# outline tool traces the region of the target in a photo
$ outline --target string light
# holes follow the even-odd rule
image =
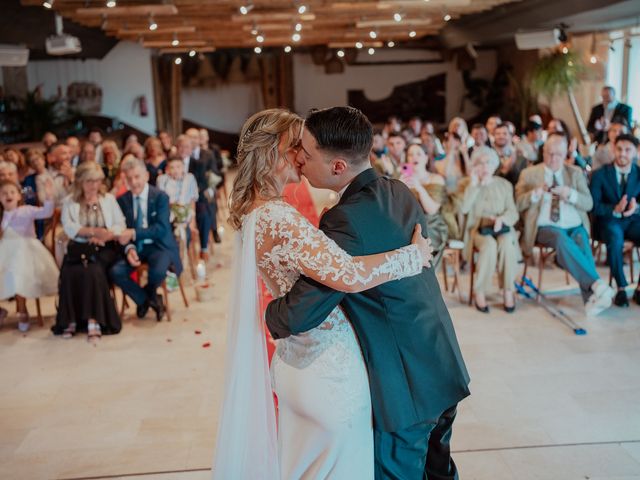
[[[369,35],[371,39],[376,39],[377,37],[377,33],[373,30],[369,32]]]
[[[254,48],[254,52],[257,54],[260,54],[262,51],[261,47],[257,46]]]
[[[178,38],[176,33],[173,34],[173,39],[171,43],[172,46],[175,47],[179,46],[180,42]]]
[[[396,12],[395,14],[394,12],[393,19],[397,22],[401,22],[402,20],[402,15],[400,13]]]
[[[563,46],[562,49],[562,53],[566,55],[567,54],[569,53],[569,48],[567,46]]]
[[[298,8],[298,13],[301,15],[305,13],[307,9],[306,5],[300,5]]]
[[[196,51],[194,50],[190,50],[189,55],[191,57],[195,57],[196,55]]]
[[[148,27],[150,31],[155,31],[158,27],[157,23],[156,23],[151,15],[149,17],[149,27]]]
[[[373,48],[369,48],[368,50],[368,54],[370,55],[374,55],[375,51],[375,49]]]
[[[264,36],[262,35],[257,35],[256,37],[256,41],[259,43],[263,43],[264,41]]]
[[[294,33],[292,36],[292,40],[295,42],[299,42],[301,39],[301,35],[298,33]]]
[[[390,41],[387,43],[387,47],[392,48],[395,46],[395,42],[394,41]]]
[[[355,47],[358,49],[362,49],[363,47],[363,46],[362,42],[359,42],[359,41],[355,43]]]
[[[411,31],[410,33],[409,31],[409,37],[413,38],[416,37],[417,33],[415,31]]]
[[[449,22],[452,18],[450,14],[446,13],[448,14],[445,14],[443,18],[445,22]]]
[[[117,4],[116,0],[108,0],[106,3],[106,7],[109,8],[113,8],[117,6]]]
[[[292,51],[292,47],[288,45],[284,47],[284,52],[286,53],[290,53]]]
[[[341,58],[343,58],[345,56],[345,52],[342,50],[338,50],[337,52],[337,56]]]
[[[300,32],[302,29],[302,25],[301,23],[297,23],[295,26],[295,30],[296,32]]]
[[[181,57],[177,57],[174,61],[174,62],[176,65],[180,65],[182,62],[182,61]]]

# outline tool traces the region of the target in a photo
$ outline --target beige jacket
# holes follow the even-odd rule
[[[545,184],[545,165],[541,163],[527,168],[521,172],[515,191],[516,204],[523,221],[523,233],[521,237],[521,244],[524,256],[530,256],[534,246],[538,228],[537,223],[541,208],[542,200],[535,203],[531,200],[533,191]],[[593,202],[585,176],[578,167],[564,165],[563,175],[564,185],[574,189],[577,193],[577,198],[574,206],[578,211],[584,227],[590,234],[590,225],[587,213],[593,208]]]
[[[464,257],[469,260],[473,251],[473,238],[479,228],[487,207],[484,202],[479,201],[479,195],[484,190],[490,189],[492,207],[494,211],[493,216],[502,216],[504,225],[509,226],[512,230],[505,235],[515,235],[514,227],[519,218],[513,198],[513,188],[510,182],[500,177],[494,176],[490,184],[485,186],[472,186],[469,177],[464,178],[459,182],[458,194],[460,201],[459,208],[461,213],[466,215],[463,239],[465,244]]]

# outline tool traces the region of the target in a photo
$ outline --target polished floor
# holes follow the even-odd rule
[[[208,268],[215,296],[205,303],[196,302],[193,286],[186,287],[191,305],[185,309],[178,293],[171,293],[173,321],[138,320],[130,308],[120,335],[103,338],[96,347],[80,336],[69,340],[53,337],[49,331],[54,310],[53,299],[45,299],[46,328],[35,325],[26,335],[17,331],[14,318],[9,318],[0,332],[0,479],[90,479],[106,478],[170,480],[201,480],[210,478],[224,367],[226,307],[231,281],[231,237],[228,231]],[[546,313],[539,305],[519,302],[515,315],[502,312],[499,297],[493,297],[492,315],[483,315],[460,303],[456,294],[445,293],[472,379],[472,396],[461,404],[453,439],[454,454],[462,479],[495,480],[605,480],[640,479],[640,306],[610,310],[595,319],[585,319],[575,285],[566,286],[563,274],[554,268],[545,271],[545,287],[559,304],[589,332],[580,337]],[[468,274],[461,279],[464,290],[468,287]],[[14,305],[3,301],[1,305],[13,312]],[[609,271],[600,268],[605,279]]]

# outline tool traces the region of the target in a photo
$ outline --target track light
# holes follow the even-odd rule
[[[255,6],[251,3],[246,4],[248,5],[243,5],[239,8],[239,12],[243,15],[247,15],[254,7]]]
[[[345,52],[342,50],[338,50],[337,53],[336,53],[338,57],[343,58],[345,56]]]
[[[257,35],[256,37],[256,41],[259,43],[263,43],[264,41],[264,36],[262,35]]]
[[[116,0],[108,0],[106,3],[106,7],[109,8],[113,8],[117,6],[117,4]]]
[[[177,57],[174,61],[174,62],[176,65],[180,65],[182,62],[182,61],[181,57]]]
[[[402,20],[402,14],[398,12],[396,12],[395,14],[394,12],[393,19],[397,22],[401,22]]]
[[[448,14],[445,14],[443,18],[445,22],[449,22],[452,18],[450,14],[446,13]]]
[[[150,31],[154,31],[156,30],[158,26],[151,15],[149,17],[149,25],[148,27]]]
[[[262,48],[258,46],[257,45],[254,49],[254,51],[256,54],[260,54],[262,52]]]
[[[307,6],[305,5],[300,5],[298,8],[298,12],[300,15],[304,14],[307,10]]]
[[[292,51],[292,47],[288,45],[284,47],[284,52],[286,53],[290,53]]]
[[[355,47],[358,49],[362,49],[363,47],[363,46],[362,42],[359,42],[359,41],[355,43]]]
[[[369,35],[371,39],[376,39],[377,37],[377,33],[373,30],[369,32]]]
[[[194,50],[190,50],[189,55],[189,57],[195,57],[196,55],[196,51]]]
[[[300,32],[302,29],[302,25],[301,23],[297,23],[295,26],[295,30],[296,32]]]
[[[409,37],[413,38],[416,37],[417,33],[414,31],[410,31],[409,33]]]
[[[47,0],[43,2],[42,5],[44,8],[51,9],[53,6],[55,0]]]
[[[373,48],[369,48],[368,50],[368,54],[370,55],[374,55],[375,51],[375,49]]]
[[[174,48],[175,47],[179,46],[180,42],[178,38],[176,32],[175,34],[174,32],[173,37],[171,44]]]
[[[393,41],[388,41],[387,43],[387,47],[392,48],[395,46],[395,42]]]
[[[299,42],[301,39],[301,35],[298,33],[294,33],[292,36],[292,40],[295,42]]]

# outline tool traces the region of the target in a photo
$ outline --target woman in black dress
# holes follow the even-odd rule
[[[79,332],[87,332],[89,340],[98,338],[103,334],[115,334],[121,330],[121,320],[117,312],[114,300],[111,296],[107,272],[111,265],[121,256],[121,248],[117,242],[117,237],[126,227],[125,219],[114,196],[100,193],[105,174],[96,162],[84,162],[77,168],[71,194],[64,200],[61,219],[64,230],[70,240],[60,273],[59,306],[55,324],[52,328],[53,333],[68,338]]]

